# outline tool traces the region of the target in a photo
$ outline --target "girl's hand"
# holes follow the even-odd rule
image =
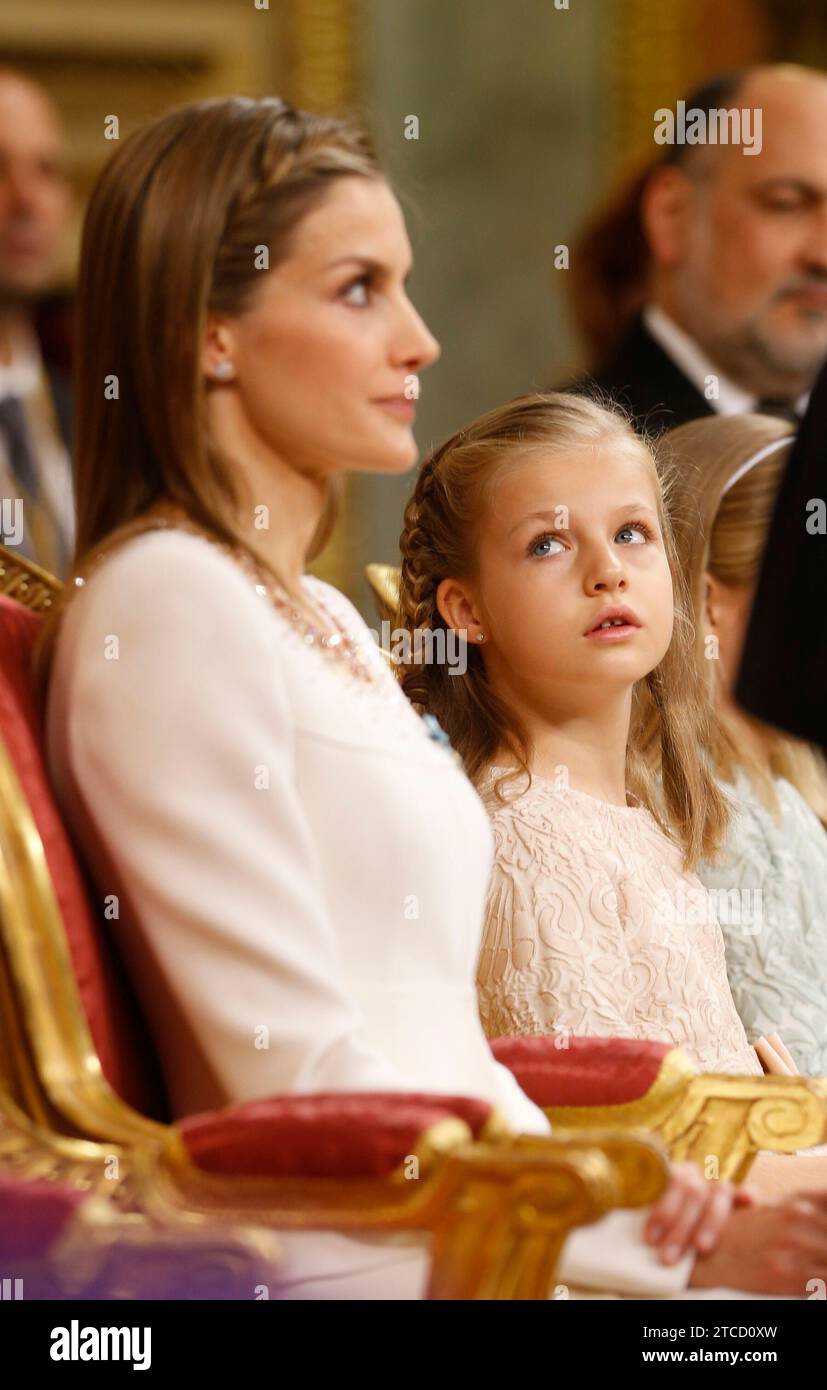
[[[827,1283],[827,1195],[824,1191],[802,1192],[778,1205],[756,1205],[753,1210],[733,1213],[717,1249],[713,1253],[696,1259],[689,1281],[689,1288],[733,1289],[802,1299],[819,1297],[816,1285]]]
[[[766,1074],[791,1075],[799,1074],[798,1067],[777,1033],[772,1033],[767,1037],[761,1036],[754,1045],[754,1049]]]
[[[653,1206],[644,1230],[644,1236],[647,1242],[658,1247],[661,1261],[666,1264],[674,1264],[692,1248],[705,1255],[715,1249],[733,1208],[752,1205],[752,1195],[727,1181],[706,1179],[694,1162],[672,1164],[672,1181],[664,1194]]]

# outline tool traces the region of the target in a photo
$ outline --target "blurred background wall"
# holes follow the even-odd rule
[[[578,227],[611,186],[653,154],[653,114],[714,72],[755,61],[793,60],[827,68],[827,0],[314,0],[234,0],[0,0],[0,58],[38,77],[56,98],[70,133],[71,169],[77,193],[77,217],[65,251],[64,281],[71,286],[84,196],[113,146],[104,137],[104,116],[118,114],[121,137],[168,106],[210,95],[276,93],[315,108],[355,110],[370,125],[406,206],[416,263],[410,294],[444,347],[441,361],[423,377],[416,435],[423,451],[478,413],[524,390],[558,384],[583,363],[566,308],[566,269],[555,269],[555,247],[570,246]],[[402,510],[414,478],[351,477],[336,535],[314,570],[346,590],[371,622],[374,613],[362,572],[367,560],[396,561]],[[406,117],[418,117],[418,139],[405,139]]]

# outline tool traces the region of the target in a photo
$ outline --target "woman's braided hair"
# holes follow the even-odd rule
[[[496,796],[511,777],[529,776],[531,749],[526,729],[490,683],[482,651],[467,642],[467,671],[458,675],[445,660],[418,660],[417,635],[448,631],[437,604],[438,585],[446,578],[473,580],[476,576],[479,533],[496,479],[525,449],[542,447],[555,452],[614,439],[623,448],[635,447],[651,470],[674,591],[675,624],[672,642],[663,660],[634,686],[627,763],[627,785],[682,849],[687,868],[718,851],[728,823],[729,806],[699,753],[714,717],[708,691],[695,662],[690,599],[678,562],[667,510],[669,482],[667,469],[660,477],[649,443],[636,435],[626,415],[614,405],[574,394],[550,392],[526,394],[484,415],[431,452],[424,461],[405,512],[400,540],[401,572],[397,626],[408,633],[411,648],[398,670],[403,692],[420,712],[434,715],[459,754],[469,778],[476,784],[501,749],[510,749],[517,768],[495,785]]]

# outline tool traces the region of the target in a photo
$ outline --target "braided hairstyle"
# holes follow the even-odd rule
[[[469,778],[476,784],[501,749],[509,749],[517,767],[494,786],[499,799],[506,782],[526,776],[530,785],[531,742],[520,720],[490,684],[482,651],[467,643],[467,670],[460,676],[444,662],[418,660],[417,634],[448,630],[437,604],[437,589],[444,578],[476,579],[479,534],[498,475],[527,449],[541,447],[556,452],[613,439],[623,449],[635,448],[650,468],[673,586],[675,621],[672,641],[661,663],[634,685],[626,769],[627,785],[682,851],[687,869],[718,853],[728,825],[729,806],[699,750],[705,747],[714,715],[708,689],[696,662],[690,599],[678,560],[667,509],[671,485],[667,466],[659,476],[651,446],[634,431],[626,415],[615,404],[568,393],[527,394],[487,413],[427,455],[406,508],[400,541],[401,571],[397,626],[409,634],[409,657],[397,668],[401,686],[417,710],[434,715],[459,754]]]
[[[468,528],[480,520],[475,502],[479,493],[485,491],[482,460],[475,461],[475,425],[468,430],[460,431],[426,457],[405,510],[400,538],[401,570],[397,626],[410,634],[447,631],[447,626],[437,606],[436,591],[443,577],[468,573]],[[512,751],[521,768],[527,770],[528,740],[519,720],[512,715],[490,685],[481,652],[467,643],[467,674],[453,677],[446,663],[411,661],[401,663],[397,672],[404,692],[417,710],[434,715],[458,751],[471,781],[477,781],[503,741]],[[464,473],[462,490],[453,484],[461,467]]]

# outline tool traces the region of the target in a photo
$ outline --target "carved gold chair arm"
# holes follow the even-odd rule
[[[791,1153],[827,1142],[827,1085],[823,1080],[782,1076],[734,1076],[711,1073],[696,1075],[680,1052],[670,1053],[653,1087],[641,1099],[622,1104],[594,1107],[546,1107],[556,1135],[575,1135],[590,1142],[594,1132],[607,1129],[626,1134],[651,1134],[660,1139],[672,1161],[693,1160],[709,1175],[742,1183],[760,1151]]]
[[[8,1096],[0,1093],[0,1171],[5,1179],[20,1179],[23,1185],[10,1213],[0,1211],[0,1246],[5,1252],[3,1277],[9,1279],[17,1297],[44,1299],[84,1298],[161,1299],[262,1298],[278,1285],[282,1251],[275,1233],[250,1222],[230,1225],[162,1203],[153,1190],[152,1163],[133,1162],[130,1154],[112,1146],[54,1134],[33,1124]],[[59,1200],[67,1210],[62,1193],[80,1194],[80,1201],[46,1249],[41,1235],[31,1238],[19,1209],[21,1199],[29,1215],[43,1209],[39,1191],[55,1191],[52,1206]],[[11,1231],[2,1225],[11,1219]]]
[[[387,1179],[223,1176],[206,1172],[194,1164],[175,1130],[170,1133],[154,1167],[152,1189],[165,1207],[176,1206],[233,1222],[255,1221],[279,1229],[327,1229],[357,1235],[361,1232],[407,1233],[418,1242],[429,1240],[431,1268],[427,1297],[434,1299],[535,1299],[548,1297],[562,1247],[572,1228],[594,1221],[618,1205],[636,1205],[654,1200],[666,1182],[666,1161],[652,1144],[615,1136],[597,1143],[514,1136],[490,1126],[486,1137],[473,1143],[467,1126],[461,1120],[445,1120],[426,1133],[412,1155]]]
[[[370,563],[365,568],[364,572],[374,596],[374,600],[380,620],[394,621],[397,613],[399,590],[400,572],[398,567],[386,564]]]
[[[231,1291],[220,1296],[261,1296],[233,1291],[238,1284],[278,1286],[277,1230],[326,1229],[357,1235],[362,1232],[408,1233],[412,1240],[430,1244],[429,1299],[547,1298],[559,1257],[569,1232],[619,1206],[642,1205],[654,1200],[667,1180],[664,1158],[654,1145],[616,1134],[564,1140],[510,1135],[494,1114],[476,1142],[464,1121],[448,1118],[430,1127],[403,1164],[384,1179],[260,1178],[211,1174],[194,1165],[175,1127],[167,1130],[164,1145],[117,1145],[59,1135],[36,1125],[0,1091],[0,1166],[21,1177],[50,1179],[95,1196],[95,1202],[59,1248],[46,1297],[80,1296],[82,1289],[118,1288],[123,1296],[143,1297],[157,1275],[157,1290],[194,1286],[204,1298],[217,1286]],[[270,1277],[252,1277],[266,1255]],[[90,1254],[71,1271],[88,1235]],[[136,1252],[131,1284],[127,1251]],[[171,1263],[166,1275],[159,1267],[168,1251]]]
[[[432,1189],[428,1227],[432,1231],[431,1268],[427,1296],[432,1299],[536,1300],[548,1298],[553,1288],[556,1270],[565,1241],[572,1230],[596,1220],[618,1204],[619,1184],[611,1160],[596,1147],[550,1150],[551,1140],[525,1145],[475,1145],[450,1157],[437,1175]]]
[[[35,612],[47,612],[62,589],[62,582],[36,563],[18,554],[10,547],[0,546],[0,593],[14,599]]]

